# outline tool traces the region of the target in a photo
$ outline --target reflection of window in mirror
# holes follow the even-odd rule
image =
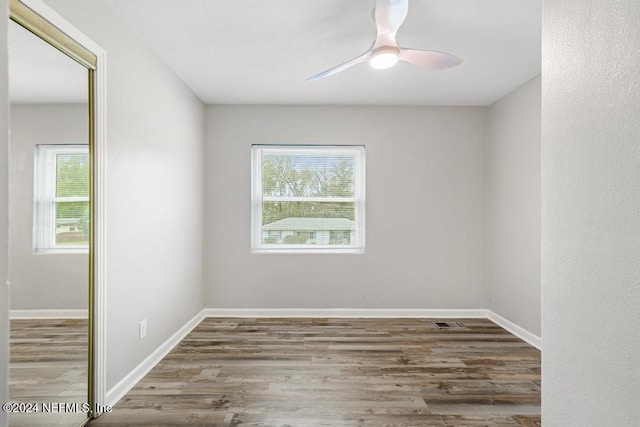
[[[35,149],[34,206],[34,251],[53,250],[88,250],[89,228],[89,151],[87,145],[40,145]]]
[[[16,23],[10,22],[8,32],[9,48],[10,139],[9,174],[12,185],[9,197],[9,249],[10,309],[15,314],[10,323],[9,401],[21,403],[34,402],[68,402],[80,404],[89,404],[89,276],[89,183],[90,157],[87,143],[90,135],[88,96],[89,74],[85,67]],[[87,412],[42,413],[9,414],[11,425],[79,426],[87,419]]]

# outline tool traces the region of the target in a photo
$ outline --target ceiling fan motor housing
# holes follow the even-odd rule
[[[378,69],[382,69],[389,68],[397,63],[400,52],[400,48],[393,46],[381,46],[372,50],[371,55],[369,62],[372,67]]]

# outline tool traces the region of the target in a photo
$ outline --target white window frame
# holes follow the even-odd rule
[[[252,145],[251,182],[251,253],[294,253],[298,254],[309,253],[315,254],[320,253],[335,254],[340,253],[363,254],[365,250],[365,182],[366,178],[365,167],[365,147],[347,145],[343,146],[335,145]],[[264,201],[354,202],[355,202],[355,220],[356,226],[354,243],[350,245],[267,244],[262,243],[262,206]],[[355,197],[263,197],[262,180],[262,159],[264,153],[275,153],[279,154],[328,155],[338,155],[347,153],[355,155]]]
[[[74,154],[89,154],[89,146],[84,144],[76,144],[72,145],[37,145],[34,159],[34,204],[33,247],[35,253],[88,253],[88,245],[56,245],[56,208],[58,202],[88,202],[90,197],[56,197],[56,159],[57,155]]]

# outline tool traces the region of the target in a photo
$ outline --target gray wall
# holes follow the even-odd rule
[[[636,369],[640,343],[634,325],[640,324],[640,272],[637,261],[640,256],[639,188],[640,182],[638,148],[640,84],[636,75],[640,65],[640,56],[633,41],[640,39],[640,5],[634,0],[604,2],[593,0],[546,0],[544,11],[544,57],[542,80],[542,207],[542,258],[544,355],[543,362],[543,421],[546,426],[632,426],[640,417],[637,397],[640,393],[640,370]],[[141,240],[118,237],[136,233],[145,225],[141,219],[152,212],[154,191],[146,192],[144,186],[169,185],[161,172],[171,165],[167,147],[186,146],[188,153],[175,159],[180,173],[195,167],[193,177],[201,173],[195,140],[200,106],[111,16],[101,3],[92,2],[91,9],[106,22],[90,20],[84,29],[112,52],[110,70],[110,126],[113,161],[109,191],[114,241],[110,247],[110,317],[111,321],[109,369],[111,379],[118,378],[157,343],[180,325],[198,308],[196,278],[191,274],[174,284],[175,275],[162,266],[170,259],[180,271],[202,271],[195,256],[196,232],[202,225],[195,193],[201,186],[194,178],[188,195],[178,194],[179,200],[196,203],[191,211],[177,209],[189,219],[180,225],[187,243],[174,241],[174,253],[187,252],[174,260],[163,248],[140,252],[142,241],[150,237],[142,231]],[[287,272],[266,268],[267,261],[294,270],[293,276],[308,271],[306,258],[255,256],[248,255],[248,145],[252,142],[300,142],[309,123],[315,123],[313,137],[337,144],[326,117],[330,116],[349,137],[361,142],[382,140],[381,129],[402,147],[409,144],[402,131],[389,135],[394,123],[379,124],[380,116],[354,110],[345,115],[325,111],[319,119],[300,113],[306,125],[298,125],[294,117],[258,108],[251,114],[241,108],[210,108],[210,136],[220,140],[219,148],[209,142],[210,164],[221,170],[210,173],[215,177],[234,177],[245,192],[225,192],[220,183],[209,186],[210,224],[207,234],[213,241],[209,260],[219,259],[208,272],[208,306],[235,306],[239,296],[254,306],[291,304],[295,299],[315,304],[315,289],[301,289],[288,280],[269,296],[261,287],[247,287],[250,271],[237,272],[242,280],[226,299],[220,295],[232,285],[224,279],[250,257],[248,267],[286,280]],[[463,225],[465,212],[451,209],[473,178],[483,175],[484,165],[474,167],[475,153],[465,158],[460,137],[473,147],[482,143],[455,126],[448,130],[459,137],[443,138],[442,128],[437,134],[448,149],[438,155],[431,151],[433,137],[428,134],[419,138],[425,145],[412,144],[429,164],[417,174],[425,178],[423,193],[432,197],[419,202],[433,221],[443,214],[428,205],[435,200]],[[414,283],[397,291],[412,296],[429,295],[420,306],[438,306],[445,302],[429,284],[440,282],[434,262],[400,246],[387,249],[387,243],[399,240],[394,233],[382,234],[369,245],[370,254],[354,258],[356,263],[381,270],[368,259],[393,250],[409,256],[408,263],[426,263],[421,272],[432,271],[431,280],[394,280],[384,283],[383,296],[395,296],[394,285]],[[7,167],[7,115],[6,72],[0,74],[0,281],[7,275]],[[0,284],[0,384],[6,384],[7,358],[6,315],[6,287]],[[130,335],[137,317],[129,313],[151,313],[150,339],[138,344]],[[78,22],[92,15],[83,4],[51,0],[65,16]],[[402,199],[378,173],[376,188],[381,188],[368,199],[389,214],[381,199]],[[457,239],[436,252],[428,242],[426,252],[451,263],[453,247],[461,245],[462,233],[453,233]],[[361,285],[374,275],[363,268],[356,290],[344,288],[345,300],[366,300]],[[469,253],[461,255],[455,271],[469,269],[472,276],[483,272],[472,260],[478,256]],[[395,231],[384,215],[370,212],[367,223],[380,231]],[[458,177],[436,165],[464,158],[473,171],[457,168]],[[345,261],[329,256],[313,262],[348,274]],[[434,192],[438,175],[460,185],[451,185],[449,197]],[[368,157],[369,165],[379,168],[384,155],[373,141]],[[254,125],[280,139],[255,141]],[[400,172],[400,176],[415,175],[392,158],[391,172]],[[240,238],[231,238],[223,226],[239,226]],[[148,99],[151,112],[137,110],[139,99]],[[0,19],[0,43],[5,44],[6,19]],[[169,94],[152,91],[152,86],[164,82]],[[0,70],[6,70],[6,51],[0,48]],[[467,298],[468,305],[482,304],[482,296]],[[401,256],[393,256],[392,267],[403,266]],[[380,286],[372,286],[366,293],[376,294],[378,302]],[[447,113],[476,116],[469,109]],[[171,112],[182,126],[167,123]],[[163,315],[166,328],[153,329]],[[185,188],[184,178],[168,188]],[[403,155],[409,167],[417,156]],[[162,214],[151,226],[173,216]],[[6,386],[1,386],[0,400],[6,400]],[[432,227],[433,238],[446,233]],[[482,200],[463,207],[475,210]],[[222,246],[229,252],[229,266],[223,264],[226,254]],[[157,113],[161,120],[151,121],[150,113]],[[234,117],[235,127],[223,123]],[[144,159],[143,171],[134,168]],[[136,194],[138,204],[122,205],[133,200]],[[417,249],[418,243],[408,243],[409,249]],[[440,218],[439,224],[457,222]],[[7,1],[0,0],[3,15]],[[312,294],[307,298],[300,297],[305,290]],[[211,196],[222,198],[216,206]],[[402,213],[403,220],[416,215]],[[294,298],[282,294],[294,290]],[[173,237],[172,224],[165,224]],[[149,74],[153,83],[144,83]],[[158,144],[158,153],[149,148]],[[237,161],[237,172],[230,165]]]
[[[86,105],[57,105],[53,104],[31,105],[11,105],[10,178],[11,185],[10,198],[10,262],[11,310],[46,309],[88,309],[88,254],[60,254],[46,253],[34,254],[33,249],[34,151],[37,144],[86,144],[88,132],[88,110]]]
[[[488,183],[488,305],[491,310],[537,336],[541,336],[541,316],[540,265],[541,159],[540,125],[541,79],[539,75],[495,103],[489,108]]]
[[[486,108],[320,107],[209,106],[207,112],[207,153],[206,222],[207,306],[216,308],[485,308],[486,224]],[[366,202],[366,255],[314,255],[250,254],[250,148],[252,143],[303,144],[366,144],[367,197]]]
[[[9,113],[8,96],[8,85],[7,76],[8,72],[7,55],[7,47],[8,1],[0,0],[0,403],[8,402],[8,347],[9,339],[8,335],[9,321],[9,289],[7,285],[8,271],[8,117]],[[8,425],[8,417],[4,411],[0,411],[0,426]]]
[[[640,357],[640,184],[640,49],[640,3],[636,0],[546,0],[544,10],[542,93],[542,272],[543,320],[543,426],[637,426],[640,419]]]
[[[200,101],[113,13],[103,1],[79,2],[75,0],[47,0],[48,4],[107,51],[108,120],[107,209],[107,328],[107,387],[112,387],[203,308],[203,245],[204,107]],[[148,335],[142,342],[138,338],[138,322],[146,318],[148,322]]]

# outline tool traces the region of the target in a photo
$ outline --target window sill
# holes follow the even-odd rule
[[[364,248],[348,248],[343,249],[329,248],[252,248],[251,254],[284,254],[288,255],[305,254],[322,254],[333,255],[340,254],[363,255],[365,252]]]
[[[45,249],[35,249],[34,252],[35,255],[79,255],[88,254],[89,252],[88,248],[49,248]]]

